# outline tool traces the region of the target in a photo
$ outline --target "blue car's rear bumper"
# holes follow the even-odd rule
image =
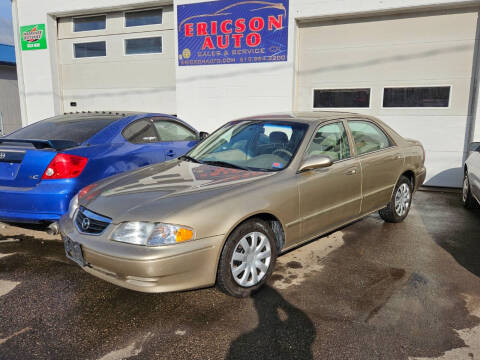
[[[55,180],[43,181],[33,188],[24,188],[0,187],[0,221],[9,222],[34,223],[58,221],[63,214],[67,212],[70,200],[75,195],[79,188],[74,180],[70,179],[66,180]]]

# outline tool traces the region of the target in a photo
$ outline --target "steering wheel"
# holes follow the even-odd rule
[[[284,159],[289,160],[293,155],[291,152],[285,149],[277,149],[273,151],[272,154],[283,158]]]

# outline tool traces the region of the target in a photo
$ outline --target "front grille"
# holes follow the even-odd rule
[[[111,222],[111,219],[92,212],[87,209],[80,207],[77,213],[75,221],[78,230],[82,233],[96,235],[103,233],[103,232]]]

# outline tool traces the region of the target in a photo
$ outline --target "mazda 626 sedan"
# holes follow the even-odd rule
[[[409,211],[413,193],[425,180],[424,151],[420,142],[403,138],[382,122],[374,118],[356,114],[327,112],[309,114],[292,114],[252,117],[229,122],[180,158],[118,175],[98,182],[82,190],[71,202],[69,211],[61,220],[60,228],[64,239],[67,256],[89,273],[117,285],[143,292],[164,292],[205,287],[216,284],[222,291],[237,297],[247,296],[265,283],[273,272],[277,255],[376,211],[386,221],[395,223],[404,220]]]

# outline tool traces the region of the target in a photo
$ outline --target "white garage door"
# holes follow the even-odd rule
[[[471,93],[473,59],[475,52],[478,9],[424,14],[388,16],[364,19],[334,21],[300,24],[298,47],[296,109],[302,111],[338,109],[375,115],[382,119],[404,136],[421,140],[427,152],[427,185],[460,187],[461,183],[466,137],[471,116],[469,104]]]
[[[176,114],[175,97],[175,63],[173,21],[173,7],[104,13],[62,18],[58,20],[60,79],[62,86],[63,108],[64,112],[97,110],[108,111],[123,110],[171,113]]]

